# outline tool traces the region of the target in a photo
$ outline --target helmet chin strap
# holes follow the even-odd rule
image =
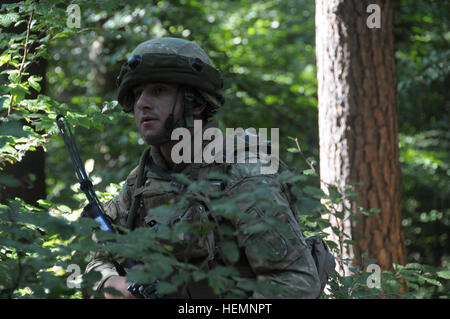
[[[182,127],[191,128],[189,127],[194,127],[193,114],[192,110],[194,106],[195,100],[194,94],[191,89],[179,85],[177,87],[174,104],[173,104],[171,112],[166,119],[164,123],[164,126],[167,132],[167,140],[165,141],[170,141],[170,137],[172,132],[175,128]],[[182,91],[181,116],[181,117],[175,124],[175,111],[180,91]]]
[[[180,88],[180,86],[178,86],[176,92],[175,99],[171,112],[167,118],[166,119],[164,125],[166,129],[170,134],[175,127],[174,114],[174,113],[178,99]]]

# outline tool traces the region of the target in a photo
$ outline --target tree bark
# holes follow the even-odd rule
[[[342,191],[347,185],[354,185],[353,189],[357,194],[357,201],[346,198],[342,203],[350,208],[352,213],[359,217],[359,221],[350,218],[351,213],[346,213],[344,222],[337,222],[334,216],[330,216],[330,222],[347,234],[356,243],[351,247],[343,243],[345,238],[332,235],[332,239],[340,243],[342,258],[354,258],[354,265],[363,266],[363,253],[368,252],[368,258],[375,258],[382,269],[392,269],[392,263],[405,264],[406,256],[403,233],[401,226],[401,175],[398,146],[397,97],[393,37],[393,13],[391,1],[369,0],[316,0],[316,43],[319,113],[320,175],[323,182],[321,187],[327,192],[327,183],[334,184]],[[379,5],[380,28],[369,28],[368,18],[376,18],[373,11],[367,12],[369,4]],[[376,208],[382,211],[370,217],[360,214],[359,206],[368,210]],[[334,208],[343,210],[343,205]]]

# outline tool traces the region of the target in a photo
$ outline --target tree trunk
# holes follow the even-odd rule
[[[345,223],[339,222],[333,216],[329,217],[332,224],[345,232],[356,243],[352,246],[342,244],[345,238],[332,235],[332,239],[340,243],[342,258],[354,258],[354,265],[363,266],[363,254],[368,251],[368,258],[374,258],[382,269],[392,269],[392,263],[405,264],[406,256],[403,234],[401,226],[401,174],[398,149],[397,98],[393,38],[393,13],[391,1],[369,0],[316,0],[316,42],[319,112],[320,175],[323,182],[322,187],[326,191],[326,183],[334,184],[342,191],[346,185],[354,185],[353,189],[357,194],[357,201],[345,198],[344,204],[359,217],[359,221],[350,218],[350,213],[345,214]],[[379,213],[369,217],[360,213],[358,207],[366,209],[380,209]],[[377,11],[367,11],[370,4],[377,4],[380,10],[379,20],[376,20]],[[371,28],[379,21],[380,28]],[[338,209],[342,210],[342,204]]]

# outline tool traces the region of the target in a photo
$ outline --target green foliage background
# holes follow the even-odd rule
[[[88,250],[102,249],[89,239],[93,224],[76,218],[85,202],[84,196],[78,189],[64,145],[58,135],[54,120],[57,113],[64,113],[73,125],[82,158],[95,163],[91,177],[104,202],[115,194],[131,169],[135,167],[145,146],[135,129],[133,118],[121,112],[116,101],[115,78],[130,51],[141,41],[161,35],[180,37],[196,41],[207,51],[224,76],[226,104],[217,115],[221,127],[280,127],[281,158],[298,172],[310,169],[308,163],[318,163],[317,92],[314,39],[314,1],[201,1],[191,0],[169,1],[74,1],[81,9],[81,28],[67,28],[67,2],[49,0],[44,1],[24,1],[2,5],[0,11],[0,110],[2,118],[0,125],[0,154],[2,163],[19,161],[26,151],[42,147],[46,150],[46,174],[47,196],[33,206],[18,199],[0,207],[0,274],[9,274],[0,278],[0,297],[43,297],[80,298],[81,291],[67,288],[64,281],[68,264],[85,265]],[[447,2],[402,0],[395,2],[395,34],[399,104],[400,147],[403,178],[403,219],[409,266],[397,268],[395,275],[387,271],[384,289],[388,297],[400,290],[399,277],[409,280],[414,297],[448,297],[449,259],[449,144],[449,53],[448,6]],[[328,225],[319,217],[324,211],[313,195],[320,191],[318,178],[312,171],[301,181],[312,188],[300,194],[303,215],[299,217],[307,233],[318,233]],[[331,298],[360,298],[380,295],[379,291],[363,290],[368,275],[361,268],[354,277],[335,278]],[[45,79],[27,74],[28,66],[41,58],[48,60]],[[11,176],[0,174],[0,187],[16,186],[20,183]],[[305,158],[286,150],[295,146],[290,136],[298,138]],[[4,32],[9,27],[29,24],[31,32],[17,33]],[[23,60],[25,43],[33,47]],[[41,87],[47,88],[34,99],[29,94],[41,91]],[[95,277],[84,279],[86,288]],[[23,125],[23,118],[35,129]],[[220,276],[231,276],[224,269]]]

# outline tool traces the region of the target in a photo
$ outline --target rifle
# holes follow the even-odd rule
[[[114,227],[111,219],[106,213],[94,190],[93,185],[86,172],[82,161],[73,135],[67,120],[63,115],[59,114],[56,118],[56,122],[73,164],[81,189],[85,194],[88,200],[89,204],[83,208],[82,216],[88,216],[97,221],[101,230],[113,233],[118,233]],[[158,280],[150,284],[141,284],[133,282],[128,288],[128,291],[135,297],[141,299],[160,299],[164,296],[156,291]],[[126,271],[124,266],[112,258],[111,259],[117,271],[120,276],[126,276]]]

